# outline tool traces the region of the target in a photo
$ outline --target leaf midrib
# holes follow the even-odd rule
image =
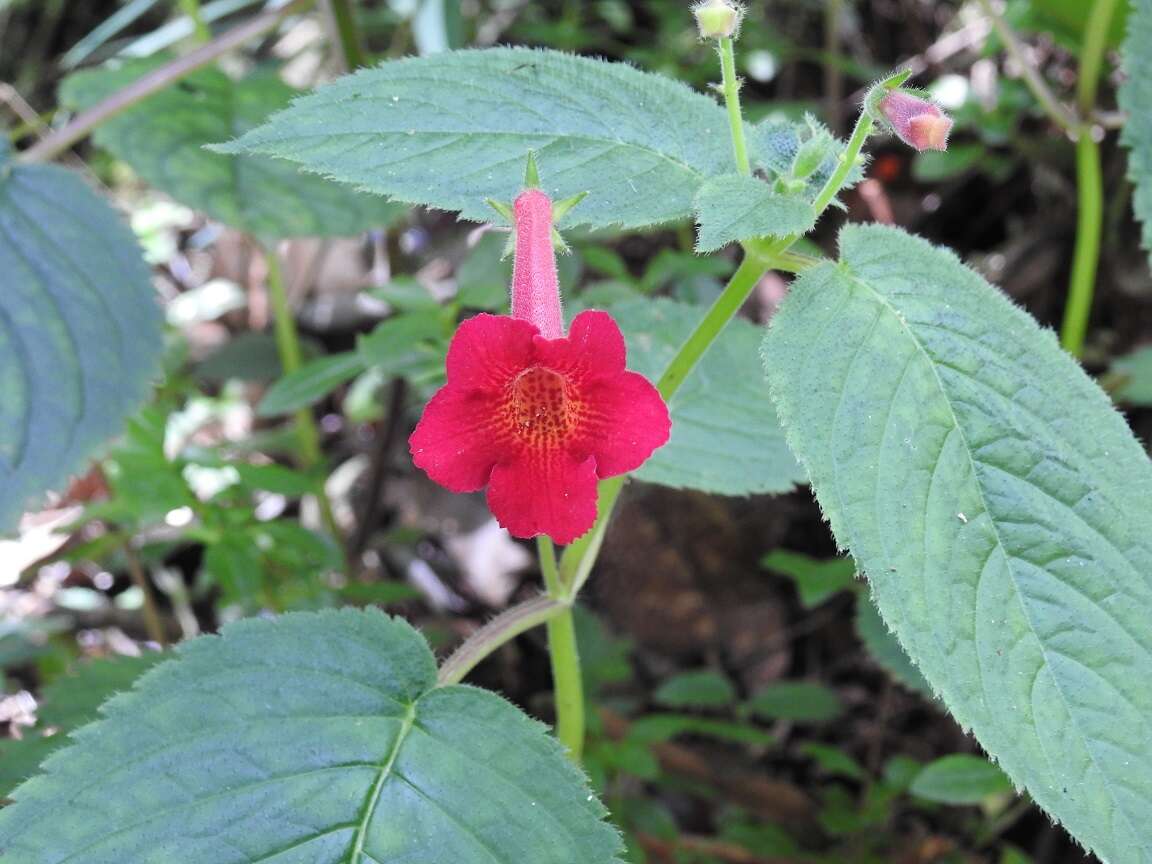
[[[1013,565],[1013,557],[1003,543],[993,510],[989,507],[976,461],[966,433],[953,407],[951,398],[937,369],[937,364],[897,308],[883,295],[862,279],[844,270],[851,284],[858,286],[874,297],[895,320],[902,331],[908,336],[916,350],[927,363],[940,394],[946,405],[954,427],[960,437],[981,506],[987,514],[996,546],[1004,556],[1006,569],[1011,577],[1013,590],[1030,631],[1040,650],[1046,668],[1062,704],[1076,731],[1078,737],[1094,768],[1102,779],[1115,813],[1119,814],[1133,836],[1140,837],[1125,809],[1121,807],[1114,791],[1111,777],[1098,763],[1095,753],[1081,727],[1077,714],[1073,711],[1050,661],[1048,647],[1037,631],[1027,604],[1023,600]]]
[[[404,743],[415,723],[417,701],[408,706],[392,748],[380,765],[379,775],[371,788],[365,803],[364,812],[359,823],[347,864],[357,864],[360,858],[367,855],[364,850],[368,829],[373,819],[385,785],[391,775]]]

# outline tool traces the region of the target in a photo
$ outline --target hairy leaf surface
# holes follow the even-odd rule
[[[1120,139],[1128,149],[1128,175],[1135,187],[1133,198],[1133,210],[1143,226],[1143,246],[1152,253],[1152,0],[1132,0],[1131,11],[1129,18],[1127,34],[1123,47],[1123,67],[1126,74],[1118,90],[1119,105],[1128,114]]]
[[[638,227],[690,217],[694,194],[705,177],[726,172],[731,160],[725,112],[715,101],[667,78],[616,64],[546,50],[500,48],[461,51],[391,62],[347,76],[303,98],[223,150],[277,156],[297,163],[306,169],[402,200],[458,212],[470,220],[489,221],[494,217],[484,199],[511,200],[522,187],[527,154],[536,151],[542,187],[557,200],[588,191],[588,197],[566,217],[566,224]]]
[[[743,319],[731,322],[671,400],[672,424],[671,439],[634,475],[643,480],[677,488],[689,488],[729,495],[787,492],[807,479],[786,444],[763,377],[756,372],[755,365],[761,330]],[[704,314],[702,308],[669,300],[640,300],[616,305],[610,309],[624,333],[628,346],[628,366],[655,380]]]
[[[53,166],[10,166],[0,149],[0,533],[11,528],[23,510],[45,492],[59,487],[104,440],[117,433],[145,396],[152,376],[159,371],[162,319],[139,246],[118,215],[75,174]]]
[[[386,862],[484,862],[488,864],[611,864],[619,861],[620,839],[579,773],[544,729],[497,695],[466,686],[435,687],[435,660],[421,636],[407,624],[374,611],[346,610],[237,622],[219,636],[196,639],[177,648],[179,658],[149,672],[133,691],[104,706],[105,719],[78,731],[75,745],[50,757],[42,775],[14,790],[15,804],[0,811],[0,843],[6,864],[123,864],[127,862],[194,861],[200,864],[368,864]]]
[[[775,193],[769,184],[756,178],[738,174],[730,174],[706,180],[697,195],[696,206],[698,229],[696,252],[703,253],[714,251],[732,242],[768,235],[779,236],[805,233],[813,227],[816,221],[815,209],[801,194],[787,195]]]
[[[227,155],[206,150],[204,146],[236,136],[264,121],[270,113],[287,105],[296,92],[267,69],[236,82],[216,68],[207,68],[160,92],[96,128],[94,141],[128,164],[148,182],[184,204],[232,226],[264,238],[310,235],[349,235],[388,224],[404,211],[403,205],[301,172],[297,167],[268,157]],[[67,79],[61,90],[62,102],[76,108],[86,108],[135,80],[161,63],[161,59],[132,61],[119,67],[80,72]]]
[[[841,263],[817,266],[800,276],[771,326],[764,348],[767,370],[790,442],[803,462],[838,541],[849,549],[868,578],[883,617],[955,717],[970,729],[1011,778],[1106,861],[1152,862],[1152,628],[1152,464],[1105,396],[1046,331],[954,256],[894,228],[849,226],[841,235]]]

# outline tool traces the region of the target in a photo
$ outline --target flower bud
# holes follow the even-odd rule
[[[743,8],[727,0],[703,0],[692,7],[701,37],[707,39],[731,38],[737,34],[744,12]]]
[[[906,91],[895,89],[886,93],[879,103],[879,111],[900,140],[919,151],[928,149],[943,150],[947,149],[947,139],[953,123],[934,103]]]

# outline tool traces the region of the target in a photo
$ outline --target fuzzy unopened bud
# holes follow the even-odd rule
[[[732,38],[738,33],[744,11],[742,7],[726,0],[703,0],[692,7],[701,37],[707,39]]]
[[[948,138],[953,122],[939,107],[930,101],[897,88],[886,93],[879,103],[879,111],[900,140],[919,151],[928,150],[946,150]]]

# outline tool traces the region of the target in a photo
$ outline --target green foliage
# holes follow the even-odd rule
[[[340,611],[237,622],[215,636],[183,643],[176,659],[148,673],[133,692],[106,704],[103,720],[77,732],[74,746],[49,758],[44,773],[13,792],[16,803],[0,811],[0,846],[13,864],[72,859],[97,864],[152,860],[188,860],[225,864],[275,859],[286,862],[475,861],[552,864],[608,864],[619,860],[621,841],[582,776],[540,726],[496,695],[466,686],[435,687],[436,663],[422,637],[405,623],[376,612]]]
[[[850,226],[841,235],[842,261],[805,270],[772,323],[764,348],[766,366],[785,427],[838,540],[867,575],[884,619],[960,723],[969,728],[1015,782],[1105,859],[1134,860],[1152,855],[1152,832],[1144,816],[1152,801],[1152,643],[1146,623],[1152,603],[1152,513],[1152,464],[1103,393],[1033,320],[947,252],[893,228]]]
[[[872,658],[899,683],[931,699],[935,697],[930,686],[884,622],[870,597],[861,592],[856,600],[855,627],[857,635],[864,644]]]
[[[756,178],[738,174],[729,174],[708,179],[700,188],[695,203],[698,232],[695,249],[699,253],[712,252],[732,242],[769,235],[780,236],[806,233],[816,223],[816,213],[810,202],[798,193],[786,194],[775,192],[770,185]]]
[[[262,71],[235,82],[217,68],[206,68],[167,88],[96,128],[95,142],[132,167],[142,178],[182,203],[241,230],[265,239],[305,235],[348,235],[392,222],[406,208],[378,197],[301,173],[297,167],[265,157],[226,155],[205,150],[205,145],[229,139],[263,122],[270,113],[287,105],[295,93],[271,71]],[[80,110],[119,90],[163,62],[163,57],[73,74],[61,87],[61,102]]]
[[[1132,0],[1132,9],[1122,53],[1125,76],[1118,90],[1117,96],[1119,105],[1128,115],[1121,136],[1122,143],[1128,148],[1128,176],[1134,185],[1133,208],[1136,216],[1143,225],[1143,246],[1152,253],[1152,0]]]
[[[806,478],[786,445],[763,377],[749,371],[749,358],[755,356],[760,339],[760,330],[742,319],[732,321],[671,400],[673,423],[671,439],[634,475],[643,480],[677,488],[689,488],[729,495],[787,492]],[[633,301],[610,308],[627,339],[629,367],[653,378],[660,374],[703,314],[702,308],[663,299],[652,301]]]
[[[799,722],[825,722],[837,718],[842,712],[842,706],[836,692],[817,682],[783,681],[767,685],[752,696],[746,704],[747,710],[755,716],[770,720],[785,720]]]
[[[0,297],[0,533],[10,529],[24,509],[46,491],[59,487],[104,440],[120,431],[126,417],[141,403],[159,366],[161,354],[161,315],[139,247],[116,213],[71,172],[52,166],[10,166],[0,151],[0,272],[4,281]]]
[[[48,755],[68,743],[68,733],[96,719],[99,706],[117,692],[127,690],[142,673],[164,658],[162,654],[153,652],[141,656],[94,660],[80,664],[74,673],[57,680],[46,687],[41,695],[36,727],[24,731],[22,740],[0,740],[0,799],[7,797],[19,783],[36,773],[38,767]],[[51,735],[41,734],[50,729]]]
[[[937,760],[927,765],[916,775],[909,788],[910,793],[925,800],[955,805],[979,804],[991,797],[1013,793],[1012,784],[1000,769],[982,757],[963,754],[954,754]]]
[[[772,187],[777,193],[790,196],[798,195],[812,203],[835,170],[846,149],[845,143],[838,140],[820,123],[810,116],[806,116],[802,124],[771,117],[751,128],[749,142],[753,163],[768,172],[774,179]],[[861,166],[855,166],[846,180],[846,189],[863,178]]]
[[[777,549],[762,558],[760,562],[762,567],[788,576],[795,581],[801,603],[805,609],[813,609],[837,593],[853,588],[855,581],[855,565],[850,558],[837,558],[829,560],[820,560],[804,554],[781,549]]]
[[[339,80],[307,96],[222,151],[266,154],[289,160],[311,171],[401,200],[459,212],[470,220],[490,221],[493,216],[484,199],[511,200],[521,189],[525,158],[531,150],[537,154],[543,189],[557,200],[588,191],[588,198],[570,214],[570,225],[640,227],[689,217],[695,192],[706,177],[723,173],[731,159],[724,110],[713,100],[667,78],[638,71],[632,67],[542,50],[500,48],[462,51],[390,62]]]
[[[256,412],[263,417],[271,417],[286,414],[316,403],[364,370],[364,366],[359,355],[354,352],[344,352],[321,357],[308,362],[298,369],[275,382],[260,401]]]
[[[666,706],[680,708],[715,708],[729,705],[736,701],[736,692],[728,678],[722,674],[711,670],[696,670],[677,674],[665,681],[657,690],[654,696],[656,702]]]
[[[1080,0],[1026,0],[1028,8],[1019,25],[1025,28],[1047,31],[1054,35],[1073,52],[1079,49],[1094,4]],[[1128,10],[1127,0],[1117,2],[1108,30],[1107,43],[1109,47],[1117,47],[1123,38]]]

